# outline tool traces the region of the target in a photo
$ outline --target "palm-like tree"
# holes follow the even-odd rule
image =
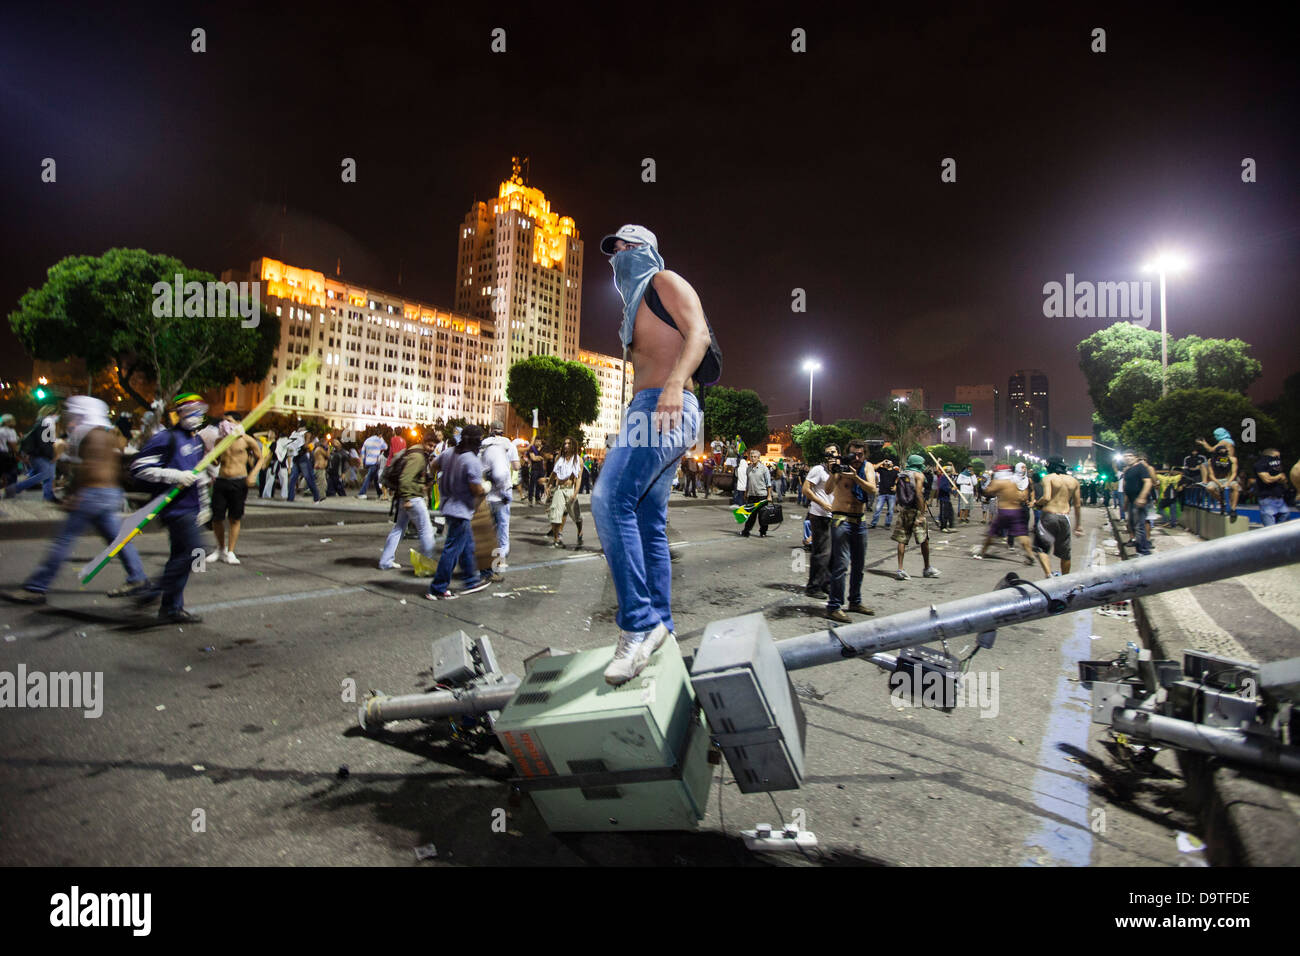
[[[894,445],[902,459],[923,447],[922,437],[938,429],[938,422],[923,409],[915,408],[907,401],[895,399],[890,401],[872,400],[865,403],[863,409],[864,417],[876,435]]]

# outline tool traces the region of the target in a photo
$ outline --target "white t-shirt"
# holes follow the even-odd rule
[[[827,487],[831,475],[824,466],[819,464],[812,468],[808,473],[806,480],[814,490],[823,495],[827,496]],[[830,517],[830,513],[813,499],[809,500],[809,511],[812,516]]]
[[[582,460],[579,455],[569,459],[556,456],[553,473],[561,482],[572,477],[580,477],[582,472]]]
[[[973,491],[975,483],[975,479],[973,475],[963,473],[958,475],[956,480],[959,491],[964,495],[970,495]]]
[[[18,436],[15,430],[8,426],[0,426],[0,452],[7,453],[12,453],[19,440]]]

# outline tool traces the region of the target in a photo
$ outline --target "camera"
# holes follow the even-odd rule
[[[857,463],[854,455],[844,455],[842,456],[828,456],[827,461],[831,474],[850,473],[856,473],[857,469]]]

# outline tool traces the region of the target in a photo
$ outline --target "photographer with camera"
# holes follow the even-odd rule
[[[842,609],[845,603],[846,573],[848,578],[848,611],[869,615],[875,613],[861,603],[861,587],[864,574],[868,527],[864,522],[869,497],[877,491],[875,469],[866,459],[866,443],[855,438],[848,443],[848,455],[827,460],[831,476],[826,486],[832,500],[830,524],[831,544],[830,582],[826,618],[841,623],[849,623],[850,619]]]

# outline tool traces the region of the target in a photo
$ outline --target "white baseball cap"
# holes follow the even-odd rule
[[[626,242],[646,243],[657,250],[657,239],[653,232],[642,226],[633,224],[625,224],[614,233],[604,237],[599,245],[602,253],[608,256],[612,256],[618,251],[615,247],[615,242],[620,239]]]

